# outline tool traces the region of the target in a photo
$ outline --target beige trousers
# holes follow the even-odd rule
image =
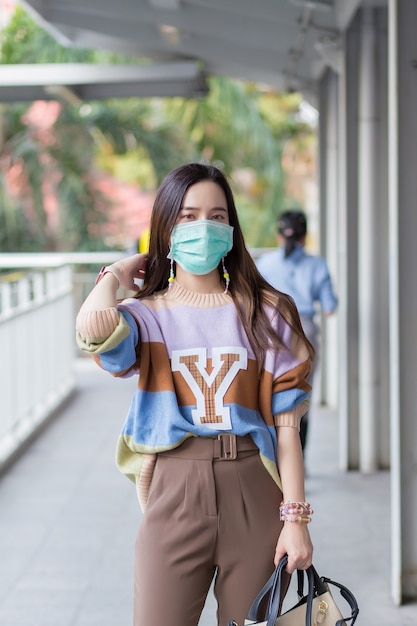
[[[215,460],[215,440],[210,438],[191,438],[175,450],[158,455],[147,504],[137,537],[135,569],[134,626],[197,626],[210,586],[214,578],[214,593],[218,604],[217,621],[219,626],[226,626],[233,618],[241,625],[253,600],[274,569],[273,559],[277,540],[282,527],[278,509],[282,494],[262,463],[257,450],[250,437],[238,438],[238,458],[234,460]]]

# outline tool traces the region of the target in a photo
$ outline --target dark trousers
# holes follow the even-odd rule
[[[303,452],[304,452],[306,446],[308,430],[308,413],[306,413],[302,418],[300,424],[300,436],[301,444]]]

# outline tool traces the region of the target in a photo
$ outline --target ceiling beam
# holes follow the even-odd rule
[[[273,87],[284,88],[291,82],[291,88],[296,88],[308,79],[313,83],[316,77],[314,70],[320,58],[315,46],[323,33],[336,32],[338,14],[342,5],[354,6],[359,0],[301,0],[272,0],[117,0],[25,0],[21,0],[25,6],[30,5],[43,25],[48,24],[51,33],[59,33],[65,44],[88,49],[103,49],[148,59],[154,63],[169,61],[202,60],[206,75],[217,75],[268,84]],[[303,20],[306,10],[312,13],[307,25]],[[318,10],[319,5],[323,7],[331,6],[330,11]],[[301,27],[303,46],[299,45]],[[382,0],[365,0],[375,2]]]
[[[208,87],[199,62],[180,62],[174,63],[143,65],[102,65],[69,63],[65,64],[25,64],[0,66],[0,102],[10,102],[59,99],[63,94],[63,99],[71,101],[84,100],[131,97],[168,97],[172,96],[201,97],[207,94]]]
[[[188,6],[186,11],[154,10],[147,6],[135,11],[125,11],[115,14],[114,7],[107,10],[87,5],[79,9],[72,4],[54,5],[47,10],[47,19],[58,29],[62,25],[115,35],[139,41],[142,34],[158,34],[158,25],[167,24],[183,32],[185,39],[189,34],[207,37],[214,41],[222,41],[260,48],[265,46],[275,49],[279,44],[279,38],[291,38],[291,30],[296,30],[301,11],[295,9],[282,15],[279,24],[266,18],[260,13],[255,17],[248,17],[238,11],[234,13],[219,8],[213,9]],[[159,41],[154,41],[155,48]]]

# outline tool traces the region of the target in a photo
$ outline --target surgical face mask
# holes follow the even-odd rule
[[[195,275],[204,275],[209,273],[218,266],[222,258],[232,249],[233,241],[233,227],[227,224],[216,222],[212,220],[197,220],[189,223],[181,223],[174,226],[171,235],[171,248],[167,258],[175,260],[185,271]]]

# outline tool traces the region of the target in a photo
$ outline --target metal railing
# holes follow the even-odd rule
[[[74,360],[73,342],[70,330],[73,326],[73,297],[72,270],[70,265],[41,271],[6,276],[0,283],[0,468],[9,461],[71,392],[74,386],[73,364]]]
[[[70,395],[75,387],[74,365],[77,348],[75,342],[74,314],[94,283],[96,268],[113,262],[121,257],[122,253],[29,254],[0,254],[0,470],[7,465]],[[78,266],[92,268],[91,272],[78,273],[72,269]]]

